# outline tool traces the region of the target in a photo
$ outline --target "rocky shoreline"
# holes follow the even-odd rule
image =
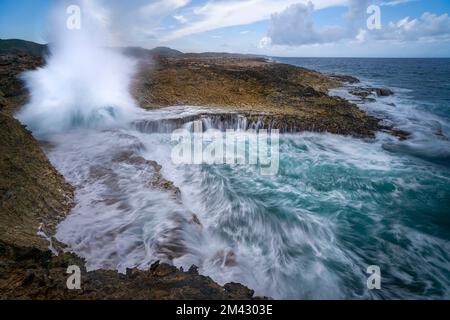
[[[74,190],[53,167],[42,150],[42,145],[12,116],[28,101],[28,91],[18,76],[24,71],[43,66],[44,60],[41,56],[17,51],[0,54],[0,168],[2,174],[0,181],[0,299],[253,299],[255,292],[239,284],[231,283],[221,287],[208,277],[199,275],[195,266],[186,272],[164,263],[156,263],[147,271],[129,270],[124,274],[108,270],[86,271],[83,260],[63,251],[64,245],[53,239],[57,224],[65,218],[73,206]],[[290,133],[305,131],[328,132],[364,138],[374,138],[376,131],[385,131],[405,140],[408,134],[382,125],[380,120],[370,116],[353,104],[343,99],[329,96],[328,91],[348,83],[356,84],[358,79],[346,76],[326,76],[310,70],[272,62],[260,57],[222,54],[186,54],[164,50],[151,51],[135,49],[129,52],[139,58],[139,72],[136,76],[132,89],[135,98],[143,108],[151,109],[180,105],[200,106],[218,109],[216,113],[195,115],[196,119],[210,117],[219,125],[231,126],[245,116],[248,126],[258,122],[261,128],[276,129]],[[66,290],[66,270],[69,265],[78,265],[82,268],[83,290]],[[153,183],[156,187],[165,189],[177,196],[179,189],[156,173]],[[372,92],[381,95],[393,94],[387,89],[357,88],[360,98],[367,99]],[[158,123],[134,123],[138,129],[144,131],[158,130]],[[172,120],[166,127],[178,127],[187,121],[196,120],[191,117]],[[147,162],[157,173],[159,164]],[[126,161],[145,161],[145,159],[132,159],[124,154]],[[200,224],[193,214],[193,222]]]
[[[237,283],[230,283],[220,287],[211,278],[200,275],[194,266],[185,272],[167,264],[157,262],[151,266],[150,270],[145,271],[134,269],[128,269],[125,275],[111,270],[99,270],[87,272],[84,266],[84,261],[73,254],[66,253],[54,256],[51,251],[46,251],[33,247],[19,247],[0,241],[0,299],[66,300],[71,299],[81,300],[108,299],[147,300],[240,300],[255,299],[253,291]],[[66,283],[68,277],[67,268],[73,265],[80,266],[81,272],[82,290],[68,290]]]
[[[168,264],[156,262],[148,271],[133,269],[124,274],[109,270],[86,271],[85,262],[75,255],[64,252],[64,245],[53,238],[57,224],[67,216],[74,204],[74,188],[65,182],[63,177],[54,169],[42,150],[45,146],[39,143],[26,128],[12,117],[28,99],[28,92],[19,76],[23,71],[35,69],[43,64],[43,58],[21,53],[0,55],[0,169],[1,175],[0,184],[0,299],[178,299],[231,299],[235,300],[254,299],[254,292],[240,284],[232,283],[220,287],[211,278],[199,275],[195,266],[186,272]],[[71,264],[81,267],[82,290],[68,290],[66,286],[67,269]],[[176,196],[179,191],[159,174],[155,174],[155,179],[149,182],[155,187],[167,190]],[[149,164],[158,172],[159,165],[153,162]],[[139,161],[139,159],[132,159],[127,157],[127,161]]]
[[[30,132],[16,120],[0,112],[0,169],[2,173],[0,184],[0,299],[136,299],[231,299],[235,300],[252,299],[255,292],[239,284],[231,283],[219,287],[211,278],[199,275],[195,266],[186,272],[168,264],[156,262],[148,271],[132,269],[123,274],[110,270],[86,271],[85,262],[75,255],[64,252],[64,245],[53,238],[57,224],[66,217],[73,205],[73,189],[53,167]],[[81,267],[82,290],[67,290],[66,283],[68,276],[66,272],[71,264]],[[155,179],[149,182],[155,187],[166,190],[177,196],[178,190],[157,172]],[[129,161],[145,161],[145,159],[136,159],[123,155]],[[159,166],[151,161],[150,165],[158,171]]]

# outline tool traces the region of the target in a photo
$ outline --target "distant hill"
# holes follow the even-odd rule
[[[183,54],[182,52],[177,50],[166,47],[157,47],[149,51],[154,55],[169,55],[174,56]]]
[[[48,45],[39,44],[34,42],[17,39],[4,40],[0,39],[0,54],[27,54],[35,56],[42,56],[48,53]],[[140,47],[119,47],[118,50],[127,55],[139,59],[145,59],[157,56],[177,57],[184,54],[183,52],[167,47],[158,47],[151,49],[147,49]],[[212,58],[224,57],[233,58],[251,58],[255,59],[258,58],[267,59],[267,57],[259,55],[247,54],[219,53],[220,52],[206,52],[202,53],[194,53],[186,54],[187,57]]]
[[[21,54],[19,53],[27,54],[35,56],[40,56],[45,55],[48,51],[48,46],[29,41],[17,39],[12,39],[4,40],[0,39],[0,54]],[[175,56],[183,54],[182,52],[166,47],[157,47],[153,49],[147,49],[139,47],[126,47],[120,49],[126,54],[138,58],[144,58],[153,56],[157,55],[168,56]]]
[[[183,54],[182,52],[166,47],[157,47],[153,49],[147,49],[139,47],[125,47],[127,48],[122,48],[122,52],[128,55],[138,58],[146,58],[157,55],[166,56],[177,56]]]
[[[35,56],[41,56],[47,53],[48,48],[47,45],[40,44],[29,41],[22,40],[16,39],[12,39],[4,40],[0,39],[0,54],[21,54],[19,53],[27,54]]]

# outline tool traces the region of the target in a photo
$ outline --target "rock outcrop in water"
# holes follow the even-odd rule
[[[355,84],[360,83],[360,80],[354,77],[347,75],[330,74],[329,77],[343,83],[351,84]]]
[[[382,97],[386,97],[394,95],[393,91],[387,88],[377,88],[359,87],[355,87],[350,89],[350,93],[367,101],[367,100],[371,99],[375,100],[375,99],[369,97],[373,96]]]
[[[141,60],[141,70],[136,79],[133,92],[140,106],[147,108],[154,108],[177,105],[205,106],[230,111],[246,116],[263,116],[263,123],[272,123],[272,128],[287,132],[313,131],[318,132],[328,132],[359,137],[374,137],[375,132],[382,129],[378,120],[368,115],[355,105],[337,97],[332,97],[327,94],[329,89],[341,86],[343,79],[329,77],[313,71],[289,65],[270,62],[263,58],[236,55],[194,54],[171,56],[157,56]]]

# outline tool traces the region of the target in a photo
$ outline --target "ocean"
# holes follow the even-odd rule
[[[183,255],[176,255],[172,263],[185,269],[197,264],[201,274],[208,275],[221,284],[239,282],[255,290],[255,294],[288,299],[415,299],[450,298],[450,59],[350,59],[274,58],[278,61],[325,72],[357,76],[362,82],[359,86],[387,87],[394,91],[394,96],[379,98],[359,106],[393,126],[411,133],[410,139],[401,141],[385,133],[379,133],[373,141],[323,133],[306,133],[280,136],[280,162],[278,175],[262,176],[257,167],[220,165],[175,165],[170,161],[171,149],[170,136],[163,133],[147,133],[126,126],[111,130],[88,129],[46,137],[56,146],[47,152],[51,161],[77,189],[77,204],[72,213],[58,228],[57,238],[68,245],[70,249],[85,258],[89,269],[108,268],[123,271],[132,267],[147,269],[159,256],[175,234],[185,248]],[[131,152],[162,165],[162,174],[180,189],[182,202],[175,200],[166,194],[147,188],[151,174],[132,164],[117,163],[112,149]],[[152,120],[197,111],[189,107],[178,107],[159,111],[141,111],[135,118]],[[381,278],[381,289],[368,289],[368,266],[379,266]],[[348,88],[340,88],[330,93],[353,100]],[[191,219],[192,212],[198,217],[201,227],[185,222]]]

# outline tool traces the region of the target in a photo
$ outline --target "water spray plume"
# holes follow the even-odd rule
[[[130,85],[135,69],[135,62],[118,51],[107,47],[106,39],[109,37],[100,25],[98,20],[90,16],[89,11],[80,6],[80,15],[82,22],[79,29],[69,29],[67,21],[70,17],[67,13],[68,6],[60,5],[54,9],[50,19],[51,32],[49,34],[50,46],[50,52],[46,59],[46,64],[43,68],[23,74],[23,78],[31,94],[30,101],[18,116],[21,121],[28,125],[35,134],[43,134],[59,132],[81,127],[115,126],[127,121],[135,109],[135,103],[129,92]]]

